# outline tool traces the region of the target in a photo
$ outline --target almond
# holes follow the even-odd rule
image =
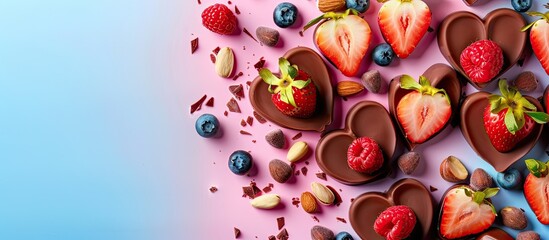
[[[478,191],[482,191],[485,189],[493,186],[493,179],[485,170],[478,168],[473,171],[473,172],[470,179],[470,185],[473,190]]]
[[[301,196],[301,204],[303,209],[308,213],[314,213],[317,211],[318,207],[317,203],[313,194],[309,192],[303,192]]]
[[[225,48],[221,48],[216,57],[215,68],[216,73],[221,77],[227,78],[232,74],[234,66],[234,55],[232,49],[228,47],[223,47]]]
[[[500,214],[502,218],[503,225],[513,229],[520,230],[525,229],[527,226],[527,219],[525,215],[523,210],[515,207],[506,207],[500,210]]]
[[[311,230],[311,239],[316,240],[331,240],[335,239],[335,235],[334,235],[333,231],[327,228],[322,226],[316,225]]]
[[[311,185],[312,194],[319,200],[319,202],[325,205],[329,205],[333,204],[335,200],[335,196],[333,192],[328,188],[322,184],[317,182],[312,182]]]
[[[308,146],[306,142],[300,141],[295,143],[294,143],[287,153],[287,159],[291,162],[293,163],[298,161],[306,155],[308,151]]]
[[[400,156],[397,161],[398,165],[402,172],[406,174],[406,175],[410,175],[417,167],[419,163],[420,159],[420,155],[418,153],[414,152],[409,152]]]
[[[524,92],[531,92],[537,89],[538,85],[538,81],[535,76],[533,72],[529,71],[525,71],[525,72],[520,73],[516,79],[515,78],[514,84],[517,89]]]
[[[344,0],[318,0],[318,9],[322,12],[326,13],[327,12],[335,12],[340,11],[344,9],[346,5],[346,1]]]
[[[517,236],[516,240],[541,240],[540,235],[533,231],[523,231],[525,232],[520,232]]]
[[[260,209],[271,209],[277,206],[280,202],[280,197],[276,194],[264,194],[251,200],[250,202],[253,207]]]
[[[269,171],[271,175],[274,180],[280,183],[284,183],[288,181],[293,174],[293,170],[291,166],[285,162],[277,159],[275,159],[269,162]]]
[[[350,81],[342,81],[338,83],[337,88],[338,95],[339,95],[343,97],[350,96],[361,92],[364,90],[364,86],[361,84],[356,82]]]
[[[445,159],[442,162],[440,166],[440,174],[443,179],[449,182],[457,182],[464,181],[468,176],[468,172],[467,170],[461,161],[457,158],[453,156],[450,156]]]

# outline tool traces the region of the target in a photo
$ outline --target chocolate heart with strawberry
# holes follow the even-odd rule
[[[369,24],[362,17],[358,16],[359,12],[354,9],[349,9],[342,13],[328,12],[312,20],[304,26],[304,31],[320,22],[314,34],[314,41],[320,52],[346,76],[352,77],[356,75],[359,70],[362,61],[370,44],[372,36],[371,30]]]
[[[500,152],[507,152],[513,149],[518,143],[529,135],[534,129],[535,123],[543,124],[549,122],[549,115],[542,112],[536,112],[536,106],[527,100],[516,88],[508,86],[507,81],[503,79],[498,82],[501,95],[492,94],[488,97],[489,101],[489,105],[485,107],[483,118],[484,127],[492,145]]]
[[[378,23],[383,36],[390,45],[398,57],[402,59],[407,58],[414,50],[429,28],[432,14],[427,4],[420,0],[379,0],[377,1],[383,4],[378,13]]]
[[[263,81],[270,85],[268,89],[272,94],[271,99],[276,108],[284,114],[291,117],[302,118],[307,118],[313,115],[316,109],[317,95],[317,91],[308,74],[300,69],[295,65],[291,65],[289,61],[284,58],[279,58],[280,78],[276,77],[269,69],[264,68],[260,69],[259,74]]]
[[[440,89],[433,87],[428,79],[424,76],[420,76],[418,84],[411,76],[407,75],[400,76],[400,86],[402,89],[415,90],[406,94],[398,103],[396,110],[397,119],[401,126],[407,139],[413,144],[419,144],[424,142],[443,129],[452,114],[451,104],[448,95],[444,89]]]
[[[488,199],[494,196],[499,192],[499,188],[488,188],[482,191],[475,192],[467,186],[461,186],[450,189],[443,198],[439,223],[439,235],[445,239],[458,239],[480,233],[489,228],[494,223],[497,213],[494,207]]]
[[[549,169],[549,164],[533,159],[529,159],[525,161],[526,165],[530,172],[530,173],[526,178],[524,185],[524,195],[531,209],[532,209],[540,223],[547,225],[549,225],[549,175],[548,177]]]
[[[526,31],[530,28],[530,39],[531,45],[535,55],[538,59],[548,75],[549,73],[549,38],[546,36],[549,36],[549,11],[545,13],[537,12],[527,12],[528,15],[535,17],[541,17],[541,18],[529,24],[521,29],[521,31]],[[547,5],[546,8],[549,8]]]

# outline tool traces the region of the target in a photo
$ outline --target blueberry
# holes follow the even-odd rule
[[[386,66],[390,64],[393,60],[395,58],[395,54],[393,50],[390,45],[386,43],[382,43],[374,48],[372,55],[373,61],[380,66]]]
[[[347,232],[342,232],[338,233],[335,237],[335,240],[353,240],[353,237]]]
[[[531,8],[532,4],[532,0],[511,0],[511,3],[514,9],[519,12],[525,12],[529,10]]]
[[[502,173],[498,173],[496,178],[497,184],[506,189],[516,189],[520,188],[521,185],[522,187],[522,176],[520,172],[516,169],[515,168],[511,168],[506,171]]]
[[[243,175],[245,174],[251,169],[252,165],[252,157],[248,152],[241,150],[237,150],[230,155],[228,163],[229,169],[234,173],[238,175]]]
[[[208,138],[214,137],[217,133],[219,129],[219,122],[217,118],[213,115],[209,114],[203,114],[197,119],[195,124],[195,128],[198,134],[203,137]]]
[[[354,9],[362,13],[366,12],[369,8],[370,2],[370,0],[346,0],[346,7]]]
[[[285,2],[278,4],[277,6],[274,10],[273,15],[273,19],[276,25],[282,28],[286,28],[294,24],[296,21],[298,13],[298,8],[297,10],[296,6],[291,3]]]

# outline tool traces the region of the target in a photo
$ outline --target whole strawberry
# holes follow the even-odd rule
[[[233,33],[236,29],[237,25],[237,20],[235,16],[231,10],[225,5],[221,4],[215,4],[205,9],[202,13],[202,24],[208,29],[213,32],[224,35],[228,35]]]
[[[533,159],[529,159],[525,161],[526,165],[530,172],[525,181],[524,186],[524,194],[527,201],[529,205],[535,214],[537,218],[542,224],[549,225],[549,178],[548,174],[549,168],[548,164]]]
[[[473,82],[480,83],[484,83],[488,82],[497,76],[501,70],[503,65],[503,53],[501,48],[494,42],[490,40],[480,40],[473,43],[463,50],[460,56],[460,64],[467,75]]]
[[[350,168],[356,171],[368,174],[372,173],[379,169],[383,164],[384,160],[383,153],[378,143],[374,140],[368,137],[362,137],[354,140],[350,145],[348,149],[347,156],[348,164]]]
[[[269,85],[269,90],[272,94],[272,101],[277,109],[287,116],[301,118],[307,118],[313,115],[316,109],[317,91],[308,74],[303,71],[298,69],[298,67],[289,63],[287,59],[283,58],[279,58],[279,66],[281,74],[281,78],[277,78],[271,71],[265,68],[259,70],[259,74],[263,80]],[[273,91],[272,86],[277,86]]]
[[[536,122],[542,124],[549,121],[549,115],[541,112],[536,112],[536,107],[525,98],[514,88],[509,86],[505,80],[500,80],[499,87],[502,95],[492,95],[488,98],[490,103],[485,109],[483,120],[486,132],[493,146],[500,152],[507,152],[513,149],[519,142],[530,134],[533,130]]]
[[[547,37],[549,34],[549,12],[544,13],[538,12],[527,12],[528,15],[541,18],[533,22],[526,26],[521,29],[522,31],[526,31],[531,28],[530,33],[530,41],[535,55],[539,60],[542,66],[545,70],[548,75],[549,73],[549,38]]]

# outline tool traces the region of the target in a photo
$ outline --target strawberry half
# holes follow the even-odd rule
[[[389,43],[396,54],[401,59],[407,58],[414,50],[427,31],[431,22],[431,17],[432,13],[426,3],[420,0],[378,0],[378,2],[385,2],[378,12],[378,20],[379,26],[385,40]]]
[[[524,184],[524,194],[527,201],[530,207],[533,211],[538,219],[542,224],[549,225],[549,179],[548,172],[549,166],[545,163],[533,159],[525,160],[527,168],[530,170],[530,174],[527,177]]]
[[[399,102],[397,106],[396,113],[397,118],[404,131],[406,138],[412,143],[420,144],[427,140],[442,129],[449,120],[452,112],[450,101],[445,90],[432,87],[428,79],[421,75],[418,84],[411,76],[403,75],[400,79],[400,87],[404,89],[416,90],[405,95]]]
[[[447,239],[457,239],[482,232],[490,227],[494,223],[496,216],[496,211],[493,205],[486,199],[492,197],[498,193],[499,188],[488,188],[481,192],[475,192],[468,187],[465,186],[452,189],[445,195],[442,206],[442,211],[440,219],[439,230],[441,236]]]
[[[490,104],[485,108],[483,119],[484,127],[492,145],[500,152],[507,152],[513,149],[518,143],[529,135],[533,130],[536,122],[542,124],[549,121],[549,115],[542,112],[536,112],[536,107],[520,94],[517,88],[509,87],[506,80],[501,79],[499,85],[501,95],[490,95],[489,100]]]
[[[362,17],[358,16],[356,10],[352,9],[348,9],[345,13],[334,13],[332,12],[326,13],[314,19],[304,27],[304,31],[322,20],[327,19],[318,26],[314,35],[314,41],[321,52],[328,59],[346,76],[355,76],[359,70],[362,61],[370,44],[372,36],[371,30],[369,25]]]
[[[530,33],[530,40],[533,51],[536,56],[545,70],[548,75],[549,73],[549,11],[544,14],[539,12],[527,12],[528,15],[533,16],[541,17],[541,19],[537,20],[522,28],[521,30],[525,31],[531,28]]]
[[[271,71],[265,68],[260,69],[259,74],[263,80],[269,85],[269,90],[272,94],[272,100],[277,109],[287,116],[301,118],[307,118],[314,114],[316,107],[317,95],[317,91],[308,74],[301,70],[300,71],[296,65],[290,65],[289,61],[284,58],[279,58],[279,66],[281,74],[281,78],[280,79],[273,75]],[[277,86],[273,91],[272,86]]]

